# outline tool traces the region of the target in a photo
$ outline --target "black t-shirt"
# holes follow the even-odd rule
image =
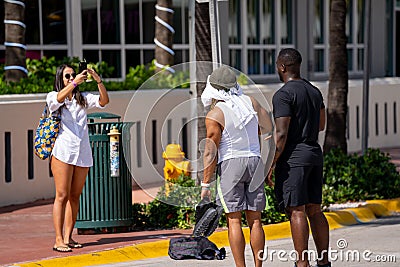
[[[322,95],[318,88],[317,88],[304,79],[302,80],[292,80],[288,82],[274,94],[272,101],[274,118],[285,117],[291,117],[285,149],[279,159],[278,164],[285,162],[292,166],[322,165],[322,152],[318,143],[318,139],[320,118],[320,109],[325,108]]]

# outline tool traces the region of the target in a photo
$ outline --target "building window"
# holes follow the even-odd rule
[[[329,30],[328,26],[329,22],[329,2],[322,0],[314,0],[314,8],[313,19],[314,23],[312,24],[313,30],[314,53],[313,57],[313,68],[314,74],[321,73],[327,73],[329,66],[328,67],[329,47],[329,43],[328,34]]]
[[[27,3],[25,7],[25,24],[26,24],[28,28],[32,25],[40,25],[39,22],[40,22],[39,15],[39,4],[37,0],[32,0],[34,1],[27,1]],[[25,34],[25,39],[27,44],[40,44],[40,36],[41,31],[40,27],[32,27],[32,29],[26,29]]]
[[[294,25],[293,6],[293,1],[289,0],[253,0],[245,1],[235,0],[229,2],[229,45],[230,65],[244,72],[254,78],[275,77],[276,70],[275,65],[277,51],[286,47],[294,47],[294,36],[293,29]]]
[[[391,25],[390,33],[388,34],[389,38],[393,38],[392,39],[390,43],[394,46],[389,50],[388,56],[389,58],[388,62],[392,65],[392,71],[394,76],[400,77],[400,0],[396,0],[396,5],[392,14],[391,20],[389,25]]]
[[[281,6],[280,10],[281,18],[281,43],[284,44],[293,44],[293,11],[292,2],[288,0],[281,0]]]
[[[120,43],[120,26],[119,15],[119,1],[112,1],[102,0],[100,1],[81,1],[82,15],[82,40],[83,44],[116,44]]]
[[[40,58],[43,56],[49,57],[54,56],[57,58],[61,58],[67,55],[66,16],[65,1],[49,0],[37,1],[39,0],[26,0],[25,15],[25,24],[27,25],[26,34],[26,43],[28,48],[27,53],[27,57],[34,58]],[[57,45],[61,45],[60,50],[55,49]],[[55,45],[55,47],[50,47],[45,45]]]
[[[5,38],[5,27],[4,23],[0,23],[0,44],[4,44]],[[4,12],[0,12],[0,21],[3,22],[5,17],[4,16]],[[0,1],[0,10],[4,11],[4,1]],[[1,56],[1,60],[4,60],[3,56],[2,58]]]
[[[126,73],[128,73],[130,68],[132,67],[133,68],[138,65],[140,65],[140,50],[126,50]]]
[[[116,1],[102,0],[81,0],[82,16],[82,48],[84,57],[89,61],[105,61],[110,65],[116,67],[111,78],[124,78],[131,67],[136,67],[137,65],[150,63],[154,58],[155,19],[156,11],[155,7],[158,1],[154,0],[120,0]],[[174,0],[171,8],[174,10],[173,21],[173,26],[175,31],[173,48],[176,54],[174,60],[176,64],[189,61],[189,27],[188,0]],[[120,15],[120,9],[124,11]]]
[[[347,0],[346,34],[348,42],[347,44],[348,54],[348,71],[355,73],[361,73],[364,67],[364,61],[363,63],[364,53],[364,0]]]
[[[125,40],[127,44],[140,44],[142,38],[140,29],[142,24],[140,14],[140,7],[139,0],[134,0],[132,1],[125,1],[124,5],[125,19]]]
[[[152,44],[155,36],[155,16],[156,12],[155,10],[155,6],[157,3],[157,1],[140,1],[142,6],[143,13],[141,15],[143,23],[142,27],[143,37],[143,43]]]
[[[98,27],[99,23],[98,24],[99,19],[97,15],[97,1],[82,1],[81,3],[82,21],[82,43],[85,44],[95,44],[99,43],[99,37],[98,35],[99,31]]]
[[[66,18],[65,1],[45,0],[41,0],[42,16],[42,26],[43,40],[43,44],[67,44],[66,29]],[[36,25],[34,24],[30,24],[31,26]]]
[[[348,66],[349,75],[358,75],[362,73],[364,64],[363,60],[364,58],[364,0],[346,0],[347,4],[346,27],[347,44]],[[329,65],[329,25],[330,7],[328,1],[320,0],[314,0],[313,25],[313,44],[314,48],[313,61],[313,74],[317,75],[322,74],[326,75],[328,73]]]
[[[231,66],[239,70],[241,70],[241,50],[230,49],[229,52],[229,58],[230,66]]]
[[[122,76],[121,47],[121,36],[120,5],[120,1],[112,1],[102,0],[94,1],[82,0],[81,3],[82,27],[82,50],[83,58],[90,62],[104,61],[108,63],[108,65],[114,67],[114,71],[111,75],[112,78],[118,78]]]
[[[173,18],[173,26],[175,30],[174,39],[173,41],[174,45],[173,47],[175,52],[174,64],[178,64],[186,62],[189,62],[189,15],[188,0],[174,0],[172,1],[174,13]]]
[[[25,0],[25,19],[24,23],[26,24],[25,37],[25,42],[27,46],[26,57],[33,59],[40,59],[44,56],[48,58],[53,56],[58,59],[62,59],[68,55],[67,36],[66,2],[59,0]],[[0,43],[4,44],[5,39],[4,12],[0,12],[1,27],[0,28]],[[5,49],[4,47],[0,54],[0,62],[4,64],[5,58]],[[0,1],[0,10],[4,11],[4,1]]]
[[[187,24],[188,20],[189,22],[188,5],[185,0],[176,0],[172,1],[174,13],[173,18],[173,26],[175,30],[174,39],[173,43],[178,44],[189,44],[189,25]]]
[[[229,1],[229,23],[228,27],[229,37],[229,43],[232,44],[240,44],[241,42],[241,25],[240,14],[241,16],[240,9],[240,0],[233,0]]]
[[[264,50],[264,58],[263,73],[266,74],[274,74],[276,69],[275,64],[277,55],[274,49],[270,49],[268,50]]]
[[[269,1],[269,2],[264,3],[261,17],[261,23],[260,28],[261,26],[261,32],[262,40],[263,44],[274,44],[275,42],[275,21],[274,4],[273,6],[274,1]]]

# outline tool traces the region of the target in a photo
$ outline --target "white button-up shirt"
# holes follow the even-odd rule
[[[57,92],[53,91],[48,94],[46,99],[50,112],[54,112],[64,104],[66,105],[61,110],[61,127],[52,152],[52,156],[56,157],[59,160],[68,164],[83,167],[91,167],[93,164],[92,154],[89,140],[87,122],[87,109],[93,108],[95,107],[102,108],[99,103],[99,95],[95,95],[91,93],[81,93],[87,102],[87,107],[85,108],[78,104],[75,98],[70,101],[67,97],[64,102],[59,103],[57,99]]]

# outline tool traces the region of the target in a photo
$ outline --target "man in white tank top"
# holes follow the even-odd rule
[[[264,167],[260,155],[259,133],[266,133],[272,131],[272,123],[269,114],[254,98],[244,95],[240,87],[237,83],[235,74],[227,65],[214,70],[208,78],[207,85],[202,95],[203,106],[212,106],[205,119],[207,137],[203,159],[204,163],[204,175],[202,185],[201,198],[210,197],[210,185],[215,170],[217,170],[217,203],[223,207],[227,218],[228,226],[228,234],[230,245],[236,266],[245,266],[245,242],[241,223],[242,211],[245,211],[247,222],[250,228],[250,242],[254,257],[255,266],[262,266],[262,258],[265,242],[265,238],[261,220],[261,213],[266,203],[264,188]]]

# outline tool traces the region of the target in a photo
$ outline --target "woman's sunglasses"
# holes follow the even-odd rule
[[[71,75],[73,79],[74,78],[76,77],[76,73],[72,73],[72,74],[67,73],[66,75],[65,73],[65,77],[68,81],[71,77]]]

